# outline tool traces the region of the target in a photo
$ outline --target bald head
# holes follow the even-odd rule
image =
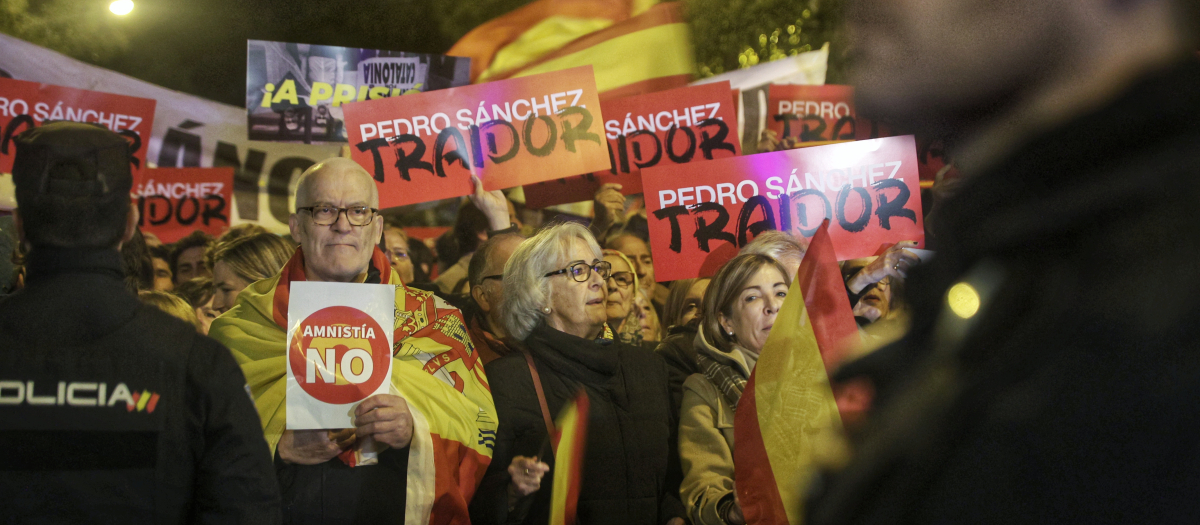
[[[289,219],[289,226],[293,237],[300,245],[304,257],[306,277],[309,281],[361,282],[367,273],[372,254],[381,238],[383,229],[382,218],[374,211],[379,205],[378,191],[372,177],[361,167],[349,159],[331,158],[314,165],[302,174],[296,193],[296,211]],[[324,217],[318,220],[314,215],[314,206],[323,209]],[[352,209],[358,212],[352,225],[350,213]],[[363,208],[372,208],[365,213],[367,218],[363,217]]]
[[[379,206],[379,197],[377,188],[371,175],[363,168],[351,159],[339,157],[333,157],[314,164],[302,174],[297,187],[295,197],[296,207],[313,206],[312,198],[317,192],[313,189],[319,185],[332,184],[351,184],[368,192],[370,196],[369,205],[376,208]]]

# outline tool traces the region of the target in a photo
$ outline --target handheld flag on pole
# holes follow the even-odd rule
[[[842,425],[828,380],[825,363],[835,364],[847,337],[855,334],[856,328],[825,221],[813,238],[739,403],[735,418],[735,476],[739,500],[747,523],[780,525],[801,523],[800,505],[805,483],[813,471],[814,450],[822,439],[841,433]]]
[[[574,399],[563,408],[555,422],[555,430],[551,440],[555,454],[555,472],[552,489],[549,525],[574,525],[576,516],[576,506],[578,501],[583,457],[586,446],[589,403],[586,393],[581,390]]]

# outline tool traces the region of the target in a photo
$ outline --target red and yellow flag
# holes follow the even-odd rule
[[[408,477],[405,506],[395,510],[410,525],[469,525],[468,505],[491,460],[498,421],[484,372],[459,311],[433,294],[404,286],[380,249],[373,250],[368,276],[377,275],[378,284],[396,284],[392,384],[395,393],[406,399],[413,421],[413,436],[408,455]],[[273,455],[286,426],[286,327],[291,283],[305,280],[303,251],[299,248],[277,276],[253,283],[239,294],[236,306],[213,322],[209,335],[229,347],[244,373],[263,426],[264,435]],[[340,457],[351,467],[358,463],[353,451]]]
[[[735,476],[738,495],[747,524],[781,525],[800,523],[802,514],[800,505],[806,482],[813,472],[814,452],[822,440],[841,434],[842,428],[836,403],[828,381],[826,366],[835,364],[841,357],[848,338],[856,335],[856,327],[825,221],[813,238],[739,403],[735,418]]]
[[[564,407],[555,422],[556,430],[551,438],[555,456],[555,472],[553,481],[549,525],[574,525],[575,521],[584,453],[586,448],[589,401],[585,392],[580,391],[573,400]]]
[[[589,65],[593,67],[601,100],[652,92],[687,85],[696,68],[689,30],[683,17],[681,2],[658,2],[654,0],[539,0],[486,23],[469,32],[448,51],[449,55],[471,57],[472,82],[479,83]]]

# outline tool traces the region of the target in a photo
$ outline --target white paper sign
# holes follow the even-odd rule
[[[360,402],[371,396],[388,393],[391,383],[392,350],[395,308],[395,285],[316,282],[294,282],[289,300],[286,400],[286,428],[291,429],[340,429],[353,427],[353,411]]]

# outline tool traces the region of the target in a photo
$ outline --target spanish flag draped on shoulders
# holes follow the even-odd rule
[[[493,402],[482,365],[467,332],[461,312],[427,292],[404,287],[379,248],[373,251],[365,283],[396,284],[392,384],[397,394],[406,400],[413,418],[413,436],[408,454],[406,503],[403,509],[405,524],[468,524],[467,505],[489,464],[497,423]],[[305,281],[304,254],[299,247],[278,276],[253,283],[239,294],[236,306],[213,322],[209,335],[229,347],[244,371],[273,455],[286,427],[286,327],[291,282]],[[352,468],[355,464],[353,451],[338,457]]]

